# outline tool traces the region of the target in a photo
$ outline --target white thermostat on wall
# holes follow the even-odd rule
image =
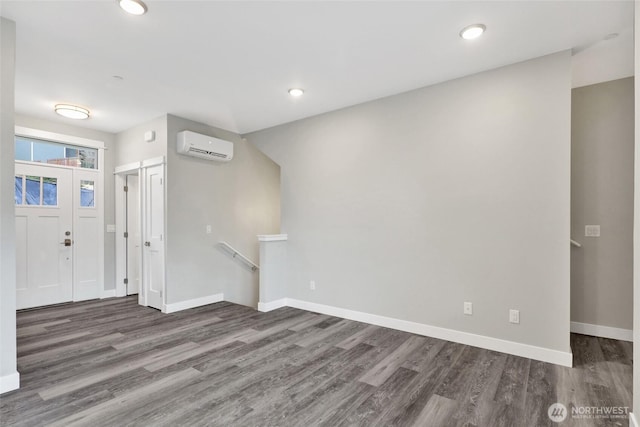
[[[600,225],[586,225],[585,228],[585,236],[588,237],[600,237]]]
[[[145,142],[153,142],[155,139],[155,131],[151,130],[144,133],[144,138]]]

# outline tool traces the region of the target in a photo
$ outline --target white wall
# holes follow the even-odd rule
[[[258,274],[232,258],[218,247],[218,241],[226,241],[254,261],[258,261],[258,234],[278,234],[280,229],[280,169],[274,162],[254,147],[233,133],[170,115],[168,120],[167,203],[167,304],[223,293],[226,300],[241,304],[256,307],[258,300]],[[188,130],[234,142],[234,158],[226,163],[209,161],[177,154],[176,145],[177,132]],[[212,234],[205,234],[206,225],[212,225]]]
[[[103,142],[105,146],[104,155],[104,209],[104,224],[115,224],[114,195],[114,181],[113,177],[115,149],[115,135],[110,133],[103,132],[62,123],[16,114],[15,119],[15,125],[59,134],[95,140]],[[104,236],[104,290],[115,289],[115,233],[106,233],[106,227],[105,225]],[[55,114],[52,110],[51,114]]]
[[[0,393],[17,388],[19,384],[19,376],[17,372],[16,345],[16,293],[15,220],[13,198],[14,188],[14,115],[15,49],[15,23],[0,17]]]
[[[282,166],[282,231],[288,234],[288,297],[491,337],[569,353],[570,101],[571,75],[570,52],[555,54],[246,135],[250,141]],[[508,324],[508,309],[520,309],[520,325]],[[463,316],[463,301],[474,302],[474,316]],[[309,281],[315,279],[317,290],[309,290]]]

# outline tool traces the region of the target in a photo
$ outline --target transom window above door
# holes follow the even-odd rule
[[[98,150],[93,148],[82,147],[50,141],[42,140],[19,136],[15,136],[15,160],[27,161],[89,169],[98,169]]]

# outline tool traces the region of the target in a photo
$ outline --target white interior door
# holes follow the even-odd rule
[[[145,168],[144,208],[143,261],[144,272],[143,276],[146,305],[162,310],[165,278],[164,271],[164,164]]]
[[[16,195],[15,199],[16,227],[17,308],[20,309],[71,301],[73,297],[73,262],[72,197],[72,169],[16,163]]]
[[[127,232],[126,246],[127,295],[138,294],[140,287],[140,261],[141,247],[140,218],[139,189],[139,180],[138,175],[128,175],[126,178],[127,191],[126,196],[126,234]]]

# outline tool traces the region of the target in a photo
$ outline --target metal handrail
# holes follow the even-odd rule
[[[581,244],[576,241],[572,239],[570,239],[570,244],[573,246],[580,248],[581,246]]]
[[[230,245],[230,244],[225,241],[220,241],[219,243],[222,247],[228,251],[233,254],[233,258],[238,258],[248,265],[249,266],[250,266],[252,271],[256,271],[259,267],[258,265],[253,262],[248,258],[241,253]]]

